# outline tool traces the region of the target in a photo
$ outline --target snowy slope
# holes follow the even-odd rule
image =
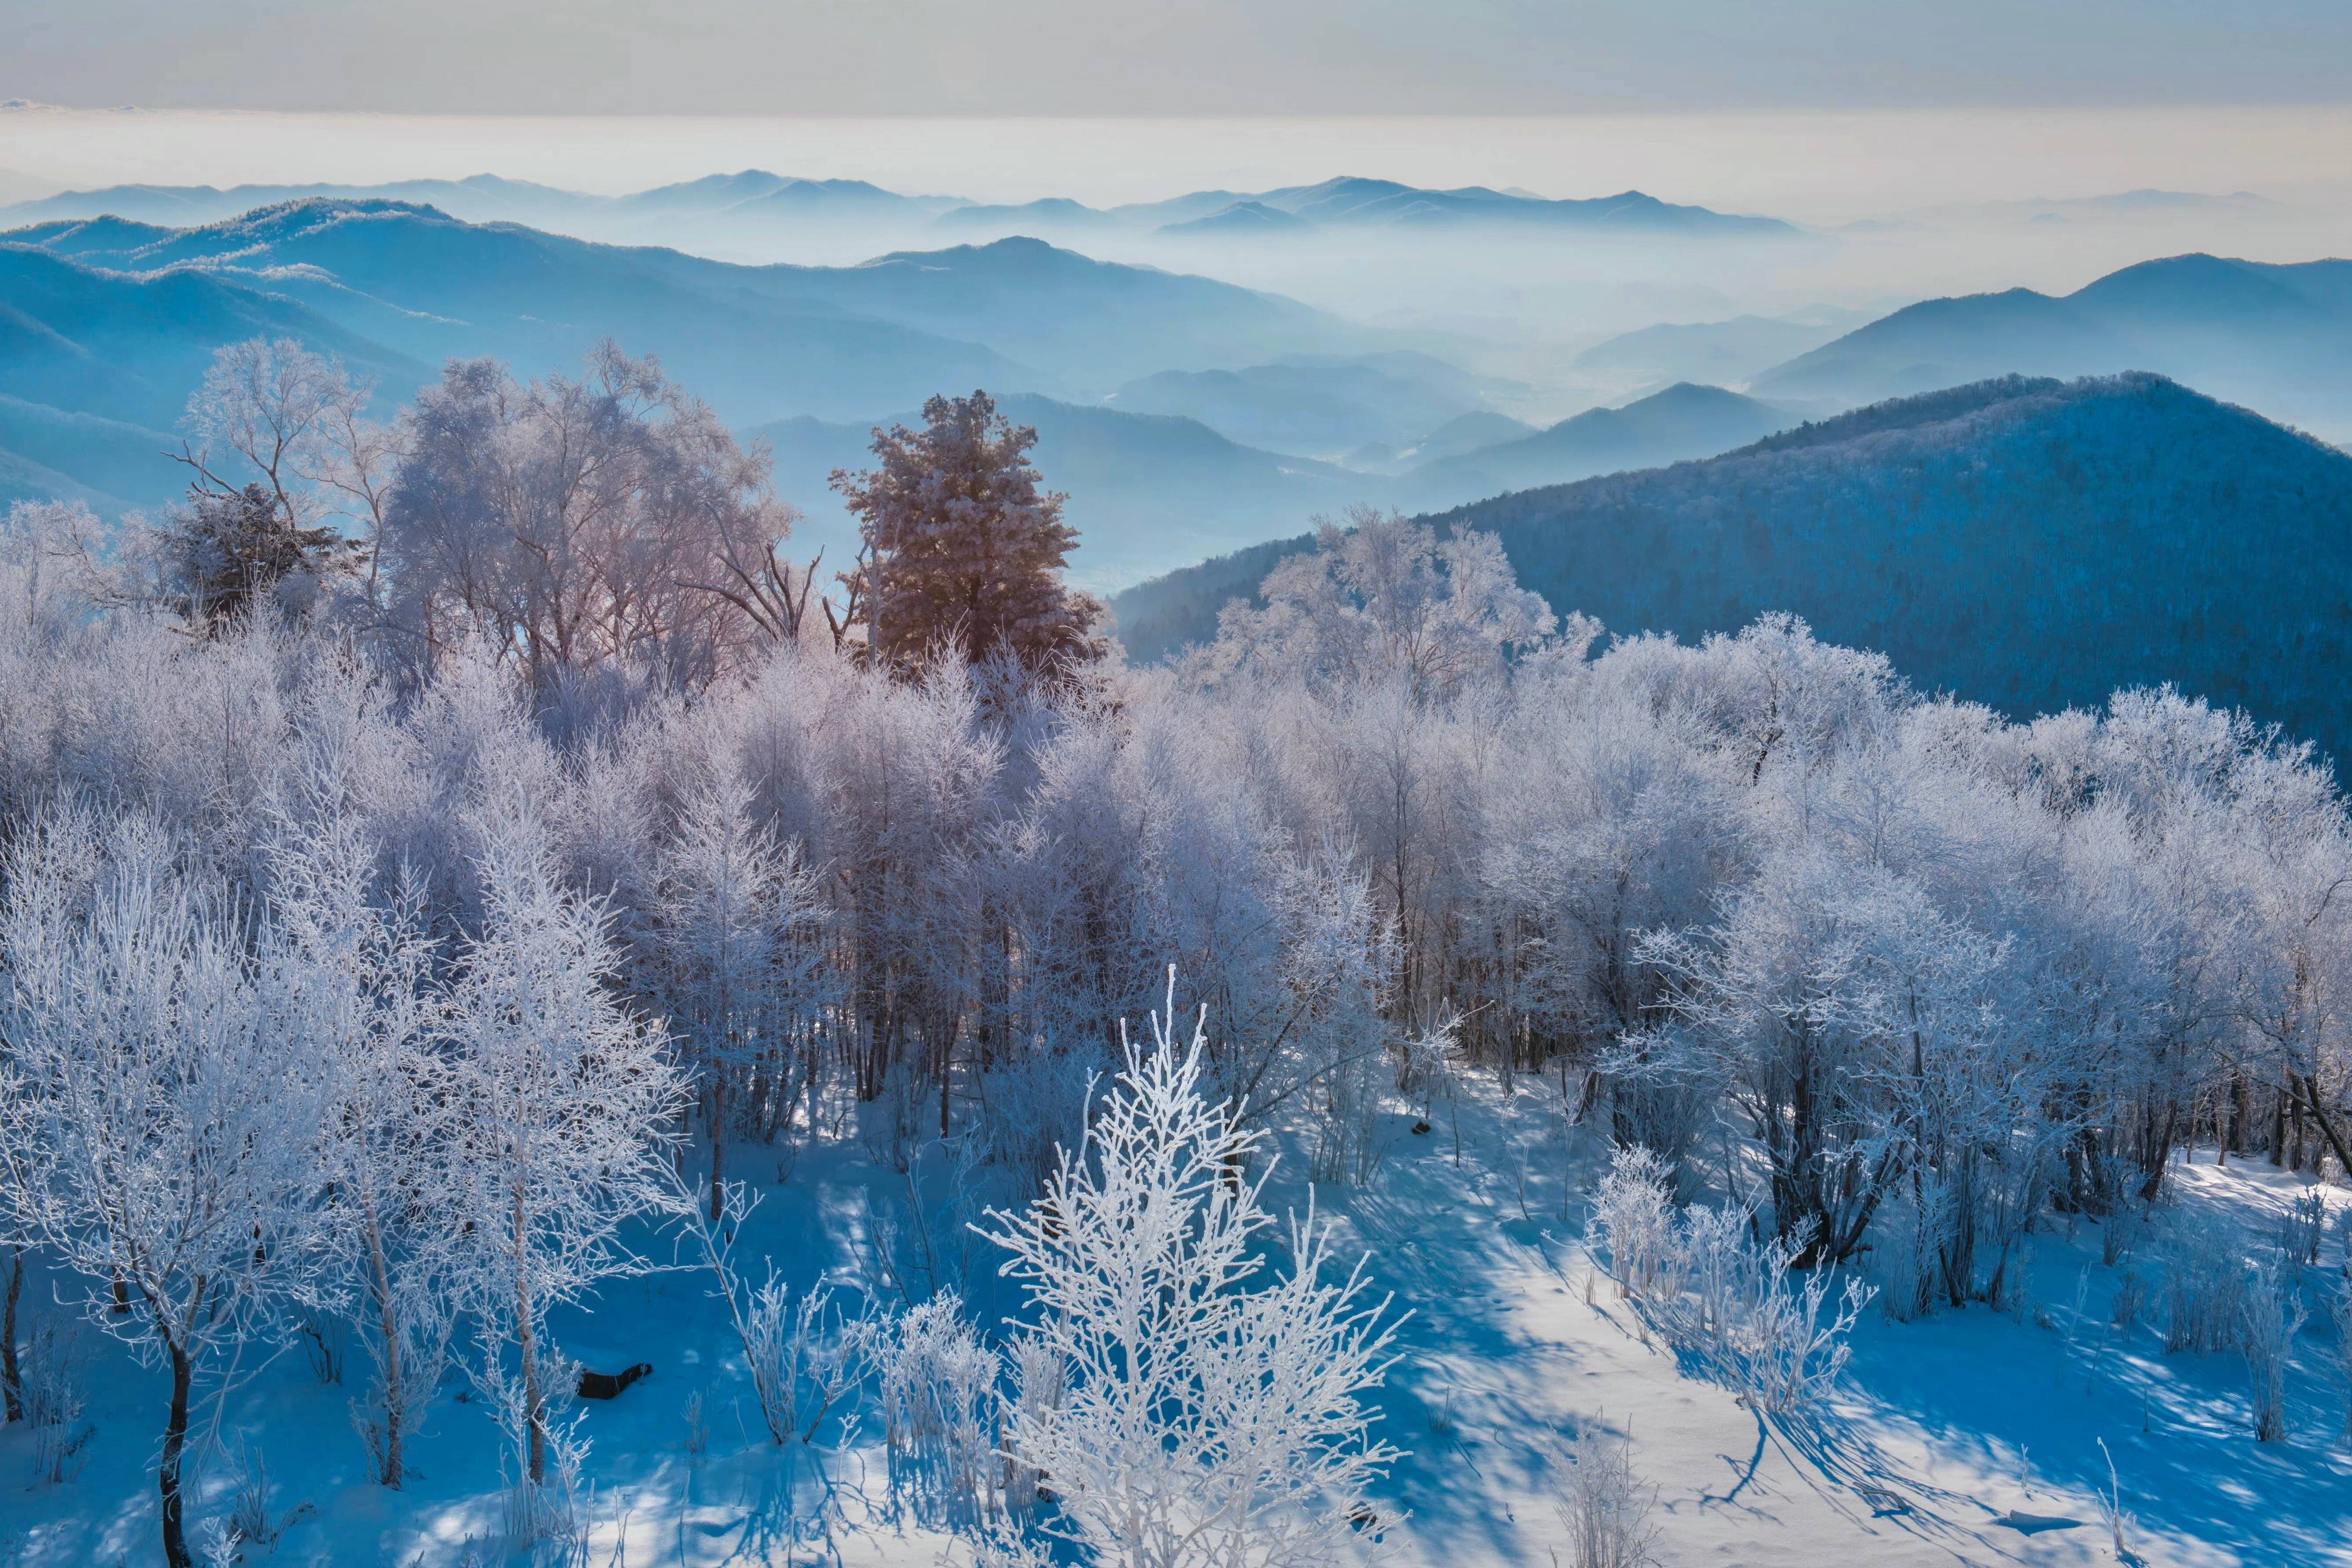
[[[1635,1471],[1657,1489],[1658,1560],[1671,1565],[2086,1564],[2116,1561],[2092,1498],[2112,1450],[2140,1561],[2181,1565],[2352,1563],[2352,1475],[2324,1310],[2303,1335],[2287,1443],[2257,1447],[2245,1430],[2242,1369],[2235,1357],[2165,1356],[2147,1321],[2119,1334],[2105,1326],[2120,1269],[2101,1266],[2096,1234],[2044,1219],[2022,1316],[1972,1308],[1900,1326],[1866,1313],[1845,1389],[1830,1419],[1812,1425],[1760,1420],[1725,1390],[1690,1373],[1596,1268],[1579,1239],[1589,1185],[1606,1152],[1589,1127],[1563,1139],[1558,1086],[1521,1078],[1512,1098],[1484,1083],[1459,1105],[1460,1151],[1443,1100],[1422,1136],[1398,1113],[1382,1175],[1370,1190],[1321,1190],[1318,1202],[1410,1316],[1381,1400],[1385,1437],[1410,1451],[1381,1493],[1383,1540],[1402,1563],[1449,1568],[1570,1563],[1549,1461],[1562,1438],[1596,1424],[1631,1435]],[[970,1553],[896,1505],[876,1434],[831,1465],[832,1525],[819,1521],[816,1454],[788,1456],[766,1440],[732,1335],[701,1274],[682,1270],[620,1283],[554,1323],[563,1349],[592,1368],[650,1361],[656,1373],[613,1402],[582,1405],[598,1522],[589,1560],[598,1564],[929,1563]],[[489,1564],[499,1529],[499,1437],[490,1418],[453,1377],[415,1451],[417,1475],[397,1494],[370,1484],[340,1387],[320,1384],[299,1347],[239,1370],[240,1385],[198,1421],[211,1437],[197,1520],[228,1514],[239,1442],[267,1461],[273,1513],[293,1514],[273,1552],[247,1545],[247,1563]],[[38,1568],[158,1562],[152,1465],[164,1380],[97,1342],[87,1373],[92,1437],[69,1483],[30,1486],[34,1437],[24,1423],[0,1432],[0,1561]],[[809,1153],[747,1223],[740,1248],[772,1255],[796,1279],[869,1274],[877,1237],[928,1236],[939,1279],[962,1284],[983,1314],[1004,1306],[989,1258],[937,1213],[915,1226],[907,1181],[852,1137]],[[2182,1209],[2222,1209],[2260,1236],[2303,1182],[2256,1163],[2213,1169],[2208,1151],[2177,1172]],[[1267,1192],[1277,1207],[1305,1203],[1304,1161],[1294,1150]],[[915,1189],[936,1203],[949,1184],[936,1148],[917,1162]],[[26,1325],[57,1314],[47,1280],[27,1283]],[[691,1453],[685,1405],[701,1396],[708,1451]],[[2339,1243],[2331,1239],[2311,1293],[2336,1276]]]

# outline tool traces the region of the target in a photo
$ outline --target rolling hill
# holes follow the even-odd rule
[[[2098,702],[2116,687],[2169,681],[2283,725],[2341,756],[2352,737],[2341,694],[2352,675],[2352,456],[2158,375],[2139,374],[2073,381],[2008,378],[1887,403],[1784,432],[1718,458],[1496,498],[1444,513],[1434,521],[1496,532],[1525,584],[1560,609],[1593,613],[1616,635],[1667,630],[1687,638],[1734,629],[1769,609],[1799,613],[1826,639],[1884,650],[1916,681],[2021,715]],[[1301,539],[1270,544],[1125,591],[1113,603],[1131,654],[1150,658],[1212,633],[1218,606],[1248,591]]]
[[[2352,361],[2352,260],[2268,265],[2198,254],[2145,262],[2107,275],[2068,295],[2049,296],[2028,289],[1926,300],[1868,324],[1756,375],[1748,390],[1767,398],[1825,399],[1851,405],[2011,374],[2067,377],[2145,370],[2190,383],[2222,397],[2245,402],[2340,440],[2352,434],[2352,382],[2343,368]]]
[[[375,342],[289,299],[199,272],[124,273],[91,268],[38,248],[0,243],[0,503],[28,499],[81,500],[104,513],[160,505],[180,494],[185,475],[163,455],[177,443],[170,432],[217,346],[257,335],[299,337],[391,388],[413,387],[431,374],[425,364]]]

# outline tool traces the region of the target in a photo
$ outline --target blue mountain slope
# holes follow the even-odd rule
[[[32,247],[0,243],[0,395],[161,429],[171,427],[217,346],[257,335],[299,337],[321,352],[340,354],[357,370],[404,392],[428,374],[425,364],[352,332],[289,297],[227,279],[185,269],[134,274],[97,268]]]
[[[633,353],[656,353],[669,371],[732,419],[802,412],[844,415],[905,405],[943,386],[1051,383],[1051,373],[1027,370],[985,346],[851,312],[817,298],[782,299],[724,280],[745,270],[708,264],[704,281],[687,281],[661,264],[668,255],[590,244],[509,225],[466,225],[431,209],[390,203],[307,202],[269,208],[204,228],[125,235],[139,243],[117,251],[79,250],[82,259],[127,269],[205,268],[223,281],[282,296],[351,331],[374,336],[403,353],[429,363],[451,355],[498,355],[529,374],[575,371],[584,353],[608,336]],[[82,232],[68,230],[52,240],[64,247],[86,247]]]

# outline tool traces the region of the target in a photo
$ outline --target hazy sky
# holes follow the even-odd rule
[[[411,113],[1212,114],[1577,113],[1644,108],[1885,108],[1899,106],[2336,103],[2352,100],[2352,0],[0,0],[0,94],[65,104],[374,110]]]

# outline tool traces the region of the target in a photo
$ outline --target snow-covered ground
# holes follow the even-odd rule
[[[1341,1254],[1369,1246],[1379,1282],[1410,1315],[1381,1402],[1386,1439],[1409,1451],[1380,1492],[1387,1542],[1407,1564],[1569,1564],[1549,1455],[1594,1423],[1631,1435],[1633,1468],[1657,1493],[1657,1557],[1664,1564],[2076,1564],[2116,1560],[2094,1498],[2112,1457],[2137,1558],[2150,1564],[2352,1564],[2352,1457],[2343,1441],[2344,1394],[2320,1289],[2335,1281],[2340,1238],[2329,1240],[2289,1389],[2289,1440],[2257,1446],[2247,1428],[2244,1365],[2236,1356],[2166,1355],[2147,1318],[2122,1333],[2107,1326],[2121,1268],[2102,1265],[2097,1229],[2049,1215],[2034,1237],[2027,1309],[2015,1315],[1974,1306],[1902,1325],[1865,1313],[1844,1389],[1825,1418],[1802,1425],[1759,1419],[1726,1390],[1686,1372],[1596,1268],[1581,1245],[1585,1198],[1606,1152],[1587,1129],[1562,1142],[1556,1086],[1505,1105],[1490,1085],[1460,1106],[1460,1155],[1442,1101],[1425,1135],[1398,1115],[1380,1180],[1369,1189],[1320,1189],[1318,1206],[1340,1226]],[[582,1405],[597,1522],[595,1564],[931,1563],[955,1549],[893,1498],[878,1443],[832,1463],[833,1527],[813,1523],[814,1470],[767,1441],[732,1333],[702,1274],[685,1269],[618,1283],[554,1322],[562,1349],[593,1369],[650,1362],[655,1373],[614,1401]],[[341,1386],[321,1383],[299,1347],[241,1369],[237,1387],[205,1410],[200,1521],[231,1512],[240,1449],[267,1465],[269,1507],[284,1528],[273,1551],[246,1546],[247,1563],[449,1565],[500,1562],[499,1436],[454,1376],[414,1450],[414,1478],[396,1494],[371,1484],[345,1402],[364,1375],[354,1350]],[[23,1423],[0,1432],[0,1563],[137,1565],[159,1563],[152,1471],[165,1381],[96,1335],[86,1336],[89,1440],[62,1485],[37,1484],[34,1433]],[[877,1230],[992,1315],[1006,1306],[989,1258],[940,1223],[911,1225],[905,1180],[852,1140],[805,1156],[747,1223],[740,1251],[772,1254],[796,1279],[872,1277]],[[2203,1150],[2172,1173],[2179,1208],[2214,1208],[2266,1235],[2303,1181],[2254,1161],[2216,1168]],[[1304,1203],[1306,1162],[1294,1148],[1267,1192],[1276,1207]],[[56,1311],[47,1280],[27,1281],[26,1330]],[[937,1169],[917,1189],[936,1199],[952,1179]],[[698,1445],[687,1410],[698,1398],[706,1435]]]

